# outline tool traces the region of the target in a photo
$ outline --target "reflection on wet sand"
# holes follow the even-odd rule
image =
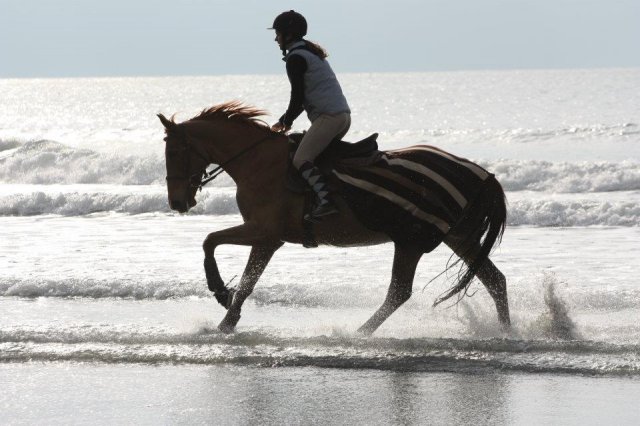
[[[640,409],[635,399],[640,392],[640,382],[632,378],[486,372],[482,373],[416,372],[304,367],[262,367],[132,364],[128,365],[61,362],[37,363],[0,363],[0,404],[3,408],[3,424],[34,424],[46,417],[49,424],[95,423],[97,412],[103,425],[126,422],[137,424],[175,424],[266,425],[299,424],[433,425],[572,424],[637,424]]]

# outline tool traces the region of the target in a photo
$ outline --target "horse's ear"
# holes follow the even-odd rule
[[[176,127],[176,123],[168,119],[162,114],[157,114],[158,117],[165,128],[166,130],[170,130],[175,128]]]

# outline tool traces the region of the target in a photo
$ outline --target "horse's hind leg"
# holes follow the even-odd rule
[[[479,270],[476,275],[487,289],[493,299],[496,306],[499,320],[502,326],[506,328],[510,326],[510,317],[507,293],[507,285],[505,276],[495,265],[491,260],[487,258]]]
[[[486,287],[496,306],[499,320],[503,327],[508,328],[510,325],[510,317],[507,293],[507,285],[505,276],[488,257],[475,275],[482,283]],[[444,241],[454,252],[459,257],[468,264],[471,258],[468,250],[461,249],[456,246],[457,241]],[[479,246],[474,251],[476,252],[479,250]]]
[[[372,334],[387,318],[405,302],[409,299],[412,293],[412,286],[417,265],[423,253],[418,249],[400,246],[396,244],[395,249],[391,281],[385,301],[369,320],[364,325],[359,328],[358,332],[368,335]]]

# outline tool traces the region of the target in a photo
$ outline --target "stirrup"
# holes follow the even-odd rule
[[[338,211],[332,203],[328,202],[327,203],[318,205],[313,208],[311,212],[305,215],[304,219],[313,222],[318,222],[322,217],[338,213]]]

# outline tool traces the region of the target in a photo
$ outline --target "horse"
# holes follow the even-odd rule
[[[305,222],[302,218],[305,207],[305,196],[291,191],[286,185],[289,166],[290,142],[286,134],[273,131],[260,117],[268,114],[264,111],[238,101],[231,101],[205,109],[197,116],[179,123],[158,114],[165,131],[165,152],[168,200],[171,209],[183,214],[196,205],[197,190],[224,170],[236,184],[236,202],[244,224],[208,234],[203,242],[205,274],[208,286],[218,301],[228,310],[217,328],[224,333],[232,333],[240,319],[242,307],[274,254],[284,243],[303,244],[305,237]],[[435,153],[450,163],[451,182],[456,182],[457,174],[473,172],[483,177],[472,194],[465,199],[456,188],[450,188],[459,204],[457,214],[435,223],[438,228],[421,241],[403,230],[408,218],[394,219],[393,215],[378,228],[370,226],[345,200],[346,195],[337,194],[333,197],[340,213],[325,217],[313,226],[317,243],[340,247],[356,247],[394,242],[394,252],[391,281],[384,302],[357,331],[370,336],[394,312],[411,297],[416,268],[422,256],[443,242],[450,247],[463,266],[457,276],[457,282],[435,305],[455,295],[460,299],[466,292],[473,278],[477,277],[487,289],[495,304],[500,324],[507,330],[510,325],[506,278],[489,258],[490,251],[500,243],[506,224],[506,203],[504,191],[493,175],[474,163],[428,145],[419,145],[396,151],[380,151],[394,160],[417,165],[410,161],[421,152]],[[220,275],[214,255],[217,247],[226,244],[251,246],[249,258],[237,288],[231,289],[226,286]],[[414,204],[387,191],[377,194],[366,193],[369,198],[397,202],[403,214],[413,220],[419,212],[425,220],[434,219]],[[421,191],[434,195],[430,204],[439,205],[438,192],[425,187]],[[422,182],[431,182],[437,177],[421,175]],[[211,164],[218,165],[214,172],[206,171]],[[385,229],[395,229],[399,232],[386,232]],[[415,187],[417,182],[407,182]]]

